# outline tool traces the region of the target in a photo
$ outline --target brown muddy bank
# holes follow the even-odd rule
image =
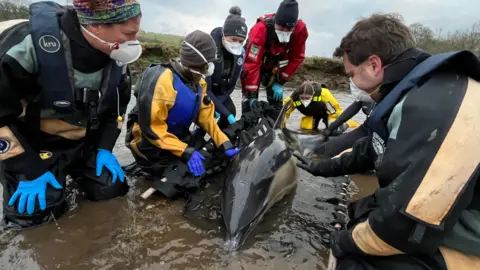
[[[307,57],[304,62],[292,78],[286,85],[288,87],[293,88],[299,85],[305,80],[315,81],[326,84],[329,89],[345,90],[349,88],[347,78],[344,70],[343,63],[339,60],[329,58],[317,57]],[[141,58],[131,65],[133,75],[136,77],[140,73],[151,63],[168,61],[169,59],[178,57],[179,53],[179,46],[175,45],[160,43],[143,43],[143,52]]]

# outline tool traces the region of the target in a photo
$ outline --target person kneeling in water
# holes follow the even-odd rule
[[[204,77],[212,75],[214,66],[212,62],[215,60],[216,46],[211,36],[201,31],[196,30],[186,36],[181,45],[180,61],[172,60],[166,64],[151,64],[140,77],[135,88],[137,103],[128,116],[126,144],[131,151],[138,165],[142,168],[152,168],[155,175],[162,174],[167,166],[176,160],[180,159],[187,164],[190,172],[195,176],[200,176],[204,174],[205,170],[203,163],[205,157],[190,145],[193,140],[189,127],[194,122],[207,132],[213,139],[216,146],[224,151],[228,157],[234,157],[240,150],[234,147],[228,138],[220,129],[215,121],[214,116],[215,107],[206,93],[207,86]]]
[[[285,116],[289,118],[291,113],[296,109],[303,114],[300,124],[300,128],[310,130],[318,128],[321,119],[327,129],[330,123],[336,120],[338,116],[343,112],[338,102],[329,89],[327,89],[325,85],[314,82],[305,81],[304,83],[293,92],[291,96],[284,99],[284,104],[291,100],[293,101],[290,106]],[[343,124],[335,130],[339,133],[344,132],[347,128],[359,126],[354,120],[349,120],[348,122]]]

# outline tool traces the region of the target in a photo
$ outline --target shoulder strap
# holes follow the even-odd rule
[[[30,21],[32,38],[38,63],[39,80],[43,90],[43,104],[48,107],[52,107],[63,112],[67,112],[72,111],[75,105],[73,86],[70,79],[69,72],[65,55],[65,49],[70,49],[64,47],[61,31],[57,19],[57,15],[63,8],[59,5],[53,2],[37,2],[30,5]]]
[[[159,76],[165,71],[166,67],[163,65],[159,63],[151,63],[148,67],[144,69],[143,73],[139,75],[136,83],[133,95],[138,99],[141,99],[142,96],[144,91],[150,87],[155,87],[156,84]]]
[[[267,38],[265,45],[265,50],[268,52],[273,42],[273,40],[275,40],[276,35],[275,31],[274,22],[275,16],[271,16],[273,17],[268,17],[264,19],[264,22],[266,26]]]
[[[274,16],[270,17],[266,17],[262,20],[261,18],[257,18],[256,23],[263,22],[266,26],[267,39],[264,47],[266,52],[268,52],[276,35],[274,25]],[[244,49],[247,50],[247,47],[249,43],[249,42],[248,38],[246,42],[245,41]]]
[[[314,94],[312,100],[312,101],[317,102],[321,102],[322,100],[322,95],[323,89],[320,85],[314,84]],[[319,86],[321,87],[318,87]]]

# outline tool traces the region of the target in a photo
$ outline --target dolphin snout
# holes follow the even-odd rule
[[[240,232],[232,236],[227,240],[225,244],[225,249],[226,247],[227,251],[233,251],[238,250],[240,246],[241,246],[245,239],[244,234]]]

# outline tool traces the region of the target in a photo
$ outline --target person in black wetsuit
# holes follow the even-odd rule
[[[407,26],[401,22],[396,14],[374,14],[358,21],[341,41],[333,56],[343,58],[345,70],[351,82],[351,90],[360,93],[366,100],[371,99],[376,103],[365,125],[368,135],[356,141],[351,152],[344,153],[334,159],[308,160],[297,154],[300,161],[297,165],[316,176],[329,177],[360,173],[375,169],[379,187],[371,194],[349,204],[348,214],[349,218],[346,227],[331,233],[330,242],[332,253],[338,260],[336,270],[362,269],[421,270],[478,269],[480,264],[480,157],[479,153],[480,115],[480,61],[471,51],[460,51],[431,55],[415,47],[415,42]],[[338,217],[339,224],[345,223]]]
[[[235,122],[236,108],[230,96],[234,90],[238,79],[242,70],[244,61],[245,53],[243,44],[247,36],[248,29],[244,18],[241,17],[241,9],[235,6],[230,9],[230,13],[225,20],[223,27],[218,27],[211,31],[211,35],[215,42],[217,47],[217,53],[214,72],[211,76],[206,78],[207,86],[207,93],[214,103],[216,112],[216,117],[220,117],[218,124],[220,128],[224,128]]]
[[[30,19],[0,22],[0,181],[3,187],[3,220],[6,225],[26,227],[39,225],[59,218],[67,209],[65,189],[67,173],[75,180],[91,201],[105,200],[124,195],[129,190],[123,171],[112,151],[121,130],[124,114],[131,95],[131,84],[128,65],[139,58],[142,52],[141,46],[135,37],[140,28],[141,12],[139,3],[135,0],[117,1],[99,1],[73,0],[73,7],[65,7],[53,2],[41,1],[30,5]]]

